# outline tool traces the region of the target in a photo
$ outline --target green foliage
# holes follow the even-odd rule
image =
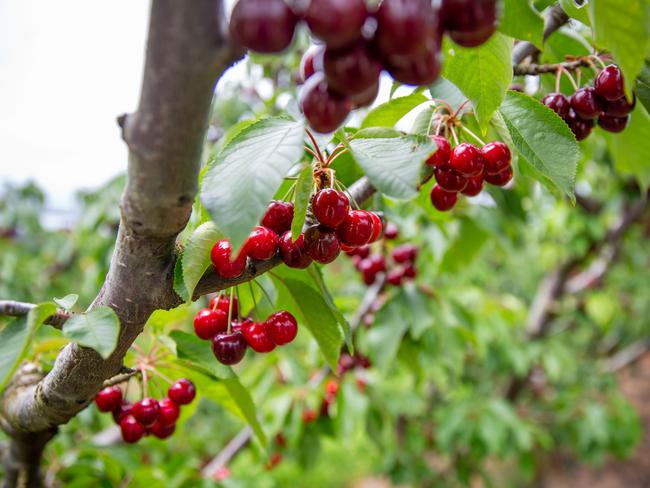
[[[499,26],[499,30],[510,37],[530,42],[539,48],[543,46],[543,35],[544,25],[543,18],[530,3],[528,0],[505,0],[503,6],[503,14],[500,20]]]
[[[291,229],[294,242],[300,235],[304,226],[311,194],[313,187],[312,167],[308,165],[300,172],[296,182],[294,200],[294,215]]]
[[[361,124],[361,128],[380,127],[392,127],[404,116],[419,105],[427,101],[427,98],[422,94],[417,92],[406,96],[391,99],[375,108],[366,115]]]
[[[120,326],[119,320],[112,308],[104,306],[99,306],[86,313],[75,314],[64,323],[62,331],[64,336],[82,346],[89,347],[95,350],[105,359],[109,357],[116,347],[119,334]]]
[[[613,157],[616,169],[622,173],[631,175],[636,178],[641,186],[645,188],[650,184],[650,167],[647,156],[650,152],[650,117],[644,107],[640,104],[638,104],[625,131],[615,135],[607,135],[608,145]]]
[[[211,264],[210,252],[215,243],[219,240],[223,238],[223,234],[218,230],[213,222],[205,222],[194,231],[189,238],[180,260],[182,267],[182,272],[184,288],[187,294],[188,298],[192,296],[195,288],[200,279]]]

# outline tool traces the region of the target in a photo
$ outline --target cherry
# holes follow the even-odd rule
[[[171,436],[175,432],[176,424],[174,423],[168,424],[164,424],[158,421],[150,428],[150,432],[158,439],[165,439]]]
[[[595,90],[597,93],[608,101],[614,101],[624,96],[624,78],[618,66],[614,65],[607,65],[598,75],[595,80]]]
[[[495,29],[496,17],[496,0],[443,0],[440,14],[442,18],[442,25],[453,41],[462,46],[467,47],[474,47],[483,43],[491,36]]]
[[[238,43],[254,51],[262,53],[274,53],[281,52],[288,48],[292,42],[297,21],[297,17],[283,0],[239,0],[233,9],[230,22],[230,36]]]
[[[578,141],[583,140],[588,137],[591,132],[594,125],[593,120],[589,119],[583,119],[577,116],[573,110],[571,110],[568,117],[565,120],[568,125]]]
[[[277,253],[279,240],[278,236],[275,232],[268,228],[263,226],[256,226],[249,236],[244,245],[244,249],[247,255],[253,259],[260,260],[269,260]]]
[[[635,96],[630,104],[626,97],[622,97],[616,100],[606,102],[604,113],[609,116],[620,117],[624,117],[631,113],[635,109],[636,100]]]
[[[379,79],[378,81],[370,87],[363,91],[359,93],[350,95],[350,100],[354,107],[355,108],[359,108],[368,106],[372,104],[376,98],[379,92],[380,86]]]
[[[441,65],[437,46],[433,44],[422,52],[406,56],[398,55],[389,56],[385,58],[386,69],[395,80],[408,85],[414,85],[418,86],[429,85],[435,81],[439,76]]]
[[[370,216],[372,220],[373,230],[369,243],[376,242],[380,237],[382,233],[383,229],[383,224],[381,218],[377,214],[373,212],[369,212]]]
[[[367,48],[365,43],[361,42],[347,48],[337,49],[327,48],[324,55],[324,71],[329,89],[340,95],[350,95],[362,93],[377,84],[382,67]]]
[[[322,264],[327,264],[335,260],[338,256],[340,252],[340,246],[339,239],[334,231],[322,226],[311,226],[304,234],[304,245],[305,251],[309,257]]]
[[[629,116],[621,117],[615,117],[607,115],[601,115],[598,119],[598,125],[605,130],[609,132],[616,133],[623,131],[626,127],[629,120]]]
[[[582,88],[576,91],[570,98],[570,104],[576,114],[583,119],[592,119],[598,116],[604,110],[604,104],[600,97],[593,88],[588,87],[586,88]]]
[[[430,166],[437,167],[441,167],[447,165],[449,162],[451,151],[451,147],[448,139],[442,136],[438,135],[432,135],[431,138],[435,143],[437,147],[436,151],[426,160],[426,164]]]
[[[300,77],[303,83],[316,72],[323,72],[323,59],[325,48],[323,45],[311,45],[302,56],[300,67]]]
[[[309,409],[305,410],[304,410],[302,415],[302,419],[305,424],[308,424],[314,422],[317,418],[318,417],[317,413],[313,410]]]
[[[247,343],[241,331],[234,331],[230,334],[221,334],[214,337],[212,345],[213,352],[218,361],[226,365],[233,365],[239,363],[243,358],[245,354],[247,346]]]
[[[417,245],[409,244],[404,244],[397,247],[393,250],[392,255],[393,260],[397,263],[410,263],[415,261],[417,257],[418,251]]]
[[[187,379],[183,378],[176,381],[168,390],[168,396],[171,401],[178,405],[185,405],[191,403],[194,399],[196,395],[196,389],[193,383]]]
[[[261,222],[261,225],[272,230],[278,235],[282,235],[285,231],[290,230],[294,214],[294,205],[292,202],[272,201],[268,206],[265,214]]]
[[[402,270],[404,277],[409,278],[415,278],[417,274],[417,272],[416,268],[412,263],[408,263]]]
[[[484,161],[480,151],[476,146],[468,143],[462,143],[454,147],[451,153],[449,166],[457,172],[466,177],[476,176],[482,173],[484,168]]]
[[[130,443],[136,443],[144,436],[146,432],[146,428],[139,423],[132,415],[126,415],[120,422],[120,428],[122,437],[125,442]]]
[[[496,141],[487,144],[482,147],[480,151],[484,161],[485,168],[485,172],[489,174],[495,174],[499,173],[511,165],[511,154],[510,150],[506,144],[500,141]]]
[[[385,228],[384,234],[384,238],[388,240],[393,240],[399,237],[399,231],[398,227],[394,224],[392,223],[388,223]]]
[[[564,95],[560,93],[551,93],[542,98],[542,103],[554,111],[559,116],[564,119],[569,115],[569,111],[571,107],[569,99]]]
[[[363,259],[368,257],[370,254],[370,250],[371,252],[370,246],[366,245],[354,248],[356,249],[356,255]]]
[[[116,409],[112,411],[113,418],[115,422],[118,426],[126,416],[131,415],[132,409],[132,405],[128,402],[122,402],[122,404]]]
[[[206,340],[211,339],[214,335],[227,329],[228,319],[227,313],[221,310],[203,309],[202,308],[194,318],[194,330],[196,335],[200,338]]]
[[[95,398],[95,402],[98,409],[102,412],[111,412],[117,409],[121,406],[123,397],[121,389],[116,386],[111,386],[106,388],[105,388],[98,392]]]
[[[279,246],[283,262],[288,266],[292,268],[302,269],[306,268],[311,264],[312,260],[307,254],[304,245],[304,236],[302,233],[295,242],[292,242],[292,235],[291,231],[286,231],[280,239]]]
[[[235,278],[241,276],[245,270],[247,257],[244,249],[241,250],[235,260],[231,262],[232,247],[229,241],[225,240],[220,240],[213,246],[211,253],[211,260],[218,274],[224,278]]]
[[[157,419],[159,415],[159,405],[156,399],[150,398],[145,398],[142,400],[134,404],[132,410],[133,417],[144,427],[151,427]]]
[[[352,108],[352,102],[347,98],[341,97],[331,92],[329,89],[323,73],[316,73],[307,80],[302,88],[299,102],[301,109],[312,128],[321,133],[333,132],[343,123],[349,114]]]
[[[324,41],[328,47],[341,47],[352,43],[360,39],[362,34],[362,28],[368,15],[364,0],[311,0],[308,8],[304,16],[306,22],[313,35]]]
[[[349,199],[344,193],[331,188],[318,191],[312,201],[312,210],[316,218],[321,225],[331,228],[335,228],[342,223],[349,211]]]
[[[253,322],[242,328],[242,332],[247,344],[255,351],[259,353],[264,353],[271,352],[276,346],[268,334],[265,323]]]
[[[414,54],[423,50],[427,43],[436,37],[438,29],[438,17],[433,8],[430,0],[383,0],[376,13],[377,27],[374,39],[381,53],[387,56],[401,56]]]
[[[439,167],[435,169],[435,177],[438,184],[440,186],[444,189],[450,192],[455,192],[462,191],[467,186],[468,182],[467,178],[451,168],[450,166],[445,166],[443,167]]]
[[[341,242],[349,246],[361,246],[369,243],[374,231],[373,220],[369,212],[362,210],[354,210],[349,212],[337,230],[337,234]]]
[[[513,172],[511,167],[507,167],[504,171],[495,175],[490,175],[486,174],[484,178],[487,182],[493,185],[498,186],[504,186],[511,180],[513,176]]]
[[[401,270],[397,269],[395,269],[388,272],[386,279],[388,283],[394,286],[400,286],[402,283],[403,278],[403,274]]]
[[[337,394],[339,389],[339,385],[337,381],[331,379],[329,380],[328,380],[325,386],[325,392],[326,396],[331,397],[335,397]]]
[[[226,318],[230,312],[230,304],[231,298],[230,296],[222,295],[221,296],[217,295],[211,299],[209,303],[209,307],[214,310],[220,310],[226,313]],[[238,316],[239,306],[237,297],[233,295],[232,298],[232,307],[231,318],[235,318]]]
[[[444,189],[440,185],[435,185],[432,189],[430,195],[431,201],[434,207],[439,211],[447,211],[453,208],[457,202],[458,196],[456,192],[450,192]]]
[[[494,24],[490,25],[487,25],[481,28],[471,32],[453,31],[448,32],[449,37],[457,44],[467,48],[471,48],[479,46],[488,40],[496,30],[496,26]]]
[[[174,424],[178,418],[180,414],[180,410],[178,405],[169,398],[163,398],[159,403],[159,415],[156,423],[164,426],[168,426]]]
[[[294,316],[287,311],[280,311],[271,315],[266,321],[267,332],[274,343],[279,346],[287,344],[293,341],[297,335],[298,329],[298,325]]]
[[[466,187],[460,192],[467,196],[472,197],[477,196],[481,192],[483,188],[484,176],[479,174],[478,176],[472,177],[468,179],[468,183]]]

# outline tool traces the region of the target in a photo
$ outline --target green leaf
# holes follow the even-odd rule
[[[294,215],[291,228],[293,241],[297,240],[301,233],[304,226],[307,211],[313,186],[313,171],[311,165],[307,165],[300,173],[296,182],[294,202]]]
[[[415,119],[410,132],[414,134],[425,136],[429,134],[431,130],[431,126],[433,118],[435,112],[435,108],[433,104],[431,104],[423,108],[418,114]]]
[[[473,104],[475,114],[482,130],[485,132],[492,115],[502,103],[508,87],[512,80],[513,75],[511,63],[511,56],[513,40],[509,37],[496,33],[488,41],[479,47],[473,48],[463,48],[449,43],[445,43],[446,53],[443,75],[456,85]]]
[[[119,334],[120,326],[119,320],[112,308],[104,306],[100,306],[86,313],[72,315],[64,324],[62,330],[64,336],[82,346],[91,348],[98,352],[106,360],[112,353],[116,347]]]
[[[450,105],[455,111],[466,101],[466,97],[454,83],[441,76],[429,87],[429,91],[433,99],[443,100]]]
[[[588,26],[592,25],[589,17],[588,4],[587,2],[582,2],[581,6],[574,0],[560,0],[560,4],[565,13],[570,17],[579,21]]]
[[[647,112],[650,113],[650,60],[646,58],[643,68],[641,72],[638,76],[636,82],[635,88],[634,90],[637,97],[644,106]]]
[[[403,320],[402,307],[398,300],[393,299],[388,301],[384,307],[377,314],[375,323],[365,336],[364,341],[364,349],[372,360],[373,364],[382,372],[386,372],[393,364],[403,337],[408,328],[407,320]]]
[[[191,235],[183,252],[181,257],[183,280],[184,286],[188,296],[191,298],[199,281],[211,263],[210,254],[211,250],[215,243],[224,237],[213,222],[206,222],[198,227]]]
[[[237,377],[223,380],[223,382],[226,388],[255,433],[262,445],[266,446],[268,443],[265,433],[262,428],[257,417],[257,410],[250,392],[241,383]]]
[[[426,158],[435,150],[435,145],[428,137],[412,136],[406,136],[385,138],[353,139],[348,143],[351,154],[356,161],[363,169],[372,184],[381,192],[390,197],[401,199],[409,199],[417,196],[420,171]]]
[[[392,99],[387,102],[380,105],[375,108],[368,113],[361,124],[361,128],[376,127],[393,127],[399,120],[416,107],[428,100],[422,93],[414,93],[407,96]]]
[[[650,46],[650,4],[645,0],[592,0],[590,4],[593,22],[593,28],[595,43],[600,47],[609,50],[622,70],[624,75],[627,93],[630,93],[636,77],[642,68]]]
[[[195,336],[178,330],[173,330],[170,335],[171,339],[175,342],[178,358],[184,361],[188,367],[204,374],[209,375],[217,379],[229,379],[235,376],[231,368],[222,364],[217,361],[212,352],[210,343],[202,340]]]
[[[58,307],[53,303],[43,303],[35,306],[26,316],[17,318],[7,324],[0,332],[0,392],[4,389],[13,374],[24,357],[31,342],[38,329],[48,317],[56,313]]]
[[[641,104],[638,104],[631,116],[630,122],[627,128],[622,132],[618,134],[607,133],[606,136],[609,148],[613,158],[616,169],[621,172],[633,175],[639,182],[642,188],[647,188],[650,183],[650,161],[648,157],[650,154],[650,117],[645,109]]]
[[[183,281],[182,261],[180,257],[176,261],[174,267],[173,287],[175,292],[186,302],[190,301],[190,297],[185,287],[184,280]]]
[[[258,224],[271,200],[288,172],[303,156],[303,123],[283,118],[265,118],[241,130],[217,156],[215,160],[207,169],[201,187],[201,201],[219,229],[230,239],[234,248],[238,249],[247,237],[253,227]]]
[[[465,218],[461,218],[459,231],[453,242],[449,246],[444,256],[441,267],[450,273],[452,273],[463,267],[469,267],[476,256],[489,237],[489,233],[475,222],[473,219]]]
[[[503,14],[499,23],[499,30],[503,33],[514,38],[530,42],[539,48],[543,47],[543,40],[544,22],[542,17],[536,9],[531,5],[529,0],[504,0]]]
[[[577,165],[581,157],[581,152],[573,134],[561,118],[550,109],[536,100],[524,94],[510,91],[500,109],[501,114],[512,138],[513,143],[523,158],[545,178],[556,187],[565,193],[574,201],[574,187]]]
[[[53,301],[58,305],[65,310],[69,311],[76,303],[79,297],[79,294],[69,294],[62,298],[54,298]]]

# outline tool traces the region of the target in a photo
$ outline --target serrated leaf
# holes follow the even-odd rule
[[[561,7],[568,16],[579,21],[588,26],[592,25],[589,16],[588,3],[583,1],[579,3],[575,0],[560,0],[559,2]]]
[[[54,303],[43,303],[35,306],[26,316],[17,318],[8,323],[0,332],[0,392],[4,389],[24,357],[32,340],[38,329],[48,317],[56,313],[57,308]]]
[[[211,250],[215,243],[224,237],[213,222],[206,222],[198,227],[191,235],[183,252],[181,257],[183,280],[188,296],[192,297],[197,284],[211,263],[210,254]]]
[[[636,95],[639,100],[644,106],[647,112],[650,113],[650,60],[646,59],[642,70],[639,74],[637,78],[634,91]]]
[[[79,294],[69,294],[62,298],[53,298],[53,301],[58,305],[65,310],[69,311],[76,303],[79,297]]]
[[[523,158],[556,187],[567,194],[574,201],[574,188],[577,165],[581,157],[581,152],[573,134],[563,120],[553,111],[538,101],[522,93],[509,91],[500,109],[501,114],[515,146]]]
[[[433,104],[426,106],[417,114],[410,131],[413,135],[414,134],[426,136],[430,133],[433,117],[435,112],[435,108]]]
[[[616,134],[607,133],[606,137],[610,151],[612,154],[615,168],[622,173],[630,174],[638,180],[642,188],[647,188],[650,183],[650,161],[648,157],[650,154],[650,117],[645,109],[641,104],[638,104],[631,116],[629,124],[623,132]]]
[[[218,379],[227,379],[235,376],[231,368],[218,362],[214,355],[213,355],[210,342],[204,341],[195,336],[181,331],[175,330],[171,332],[170,337],[176,344],[176,350],[178,358],[184,361],[188,367]]]
[[[417,196],[418,192],[416,188],[419,182],[420,172],[425,160],[435,149],[435,144],[428,138],[410,135],[406,136],[385,138],[354,139],[349,142],[349,149],[354,159],[364,171],[371,183],[381,192],[388,196],[399,199],[409,199]]]
[[[116,347],[119,334],[120,326],[119,320],[116,314],[110,307],[100,306],[86,313],[72,315],[64,324],[62,330],[64,336],[82,346],[91,348],[98,352],[106,360],[112,353]]]
[[[313,186],[313,171],[311,166],[307,165],[300,173],[296,182],[294,201],[294,215],[291,228],[293,241],[297,240],[301,233],[304,226],[307,211]]]
[[[511,55],[513,42],[511,38],[496,32],[487,42],[477,48],[464,48],[445,42],[446,56],[442,74],[458,87],[466,97],[470,99],[474,107],[474,112],[481,128],[485,131],[492,115],[502,103],[513,76],[511,61]]]
[[[191,299],[185,287],[183,276],[181,257],[179,256],[176,260],[174,267],[173,286],[174,290],[181,299],[187,302]]]
[[[539,48],[543,47],[543,40],[544,22],[542,17],[532,5],[529,0],[504,0],[503,5],[503,14],[499,23],[499,30],[505,34],[514,38],[530,42]]]
[[[219,229],[230,239],[234,248],[239,249],[253,227],[258,224],[271,200],[291,167],[299,161],[303,154],[304,123],[283,118],[275,117],[260,120],[240,131],[219,154],[206,171],[201,188],[201,201]]]
[[[428,100],[422,93],[414,93],[403,97],[394,98],[376,107],[368,113],[362,122],[361,128],[376,127],[393,127],[399,120],[416,107]]]

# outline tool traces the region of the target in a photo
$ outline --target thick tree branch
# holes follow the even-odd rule
[[[545,19],[544,36],[544,41],[553,33],[569,21],[569,18],[559,5],[557,4],[548,9]],[[522,63],[525,59],[539,51],[539,50],[534,44],[527,42],[520,42],[513,48],[512,61],[514,67]]]

